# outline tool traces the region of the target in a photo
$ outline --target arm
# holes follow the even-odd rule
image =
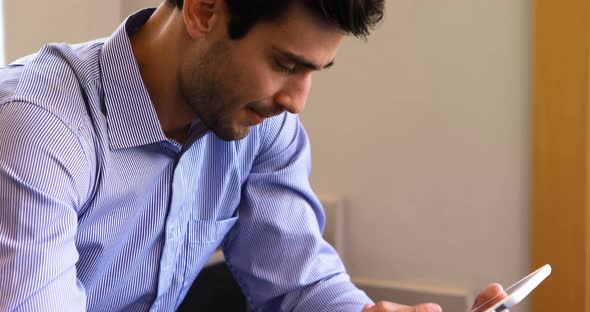
[[[0,106],[0,195],[0,295],[0,311],[85,311],[86,298],[83,286],[77,278],[75,265],[78,257],[74,239],[77,228],[77,211],[83,204],[89,190],[90,180],[88,161],[76,134],[59,119],[46,110],[29,103],[11,102]]]
[[[256,160],[243,190],[238,221],[224,242],[223,247],[228,265],[256,311],[333,311],[400,312],[409,311],[438,312],[442,310],[437,304],[423,304],[412,307],[384,301],[375,304],[351,283],[335,250],[321,238],[324,222],[323,211],[309,184],[310,162],[309,142],[302,126],[295,115],[286,115],[284,121],[270,126],[261,153]],[[479,295],[474,307],[501,293],[501,287],[497,284],[491,284]]]
[[[353,285],[334,249],[321,238],[324,224],[324,213],[309,184],[310,162],[309,141],[296,115],[285,114],[283,120],[275,118],[266,131],[260,152],[255,161],[243,189],[238,221],[228,236],[223,247],[230,268],[256,311],[350,311],[359,312],[370,299]]]

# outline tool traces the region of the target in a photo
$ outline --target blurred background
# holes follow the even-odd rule
[[[447,311],[465,311],[478,290],[493,281],[509,285],[545,262],[558,261],[551,257],[574,257],[577,266],[569,268],[576,279],[565,296],[553,292],[554,303],[540,303],[531,310],[530,299],[512,311],[589,311],[588,286],[590,216],[587,197],[579,204],[536,208],[536,204],[551,203],[546,192],[537,193],[533,170],[561,163],[554,176],[539,177],[540,181],[569,181],[567,168],[583,174],[581,191],[586,194],[586,166],[554,159],[538,167],[542,159],[535,158],[537,137],[537,129],[553,129],[535,123],[534,97],[548,98],[534,92],[535,78],[534,64],[541,59],[535,49],[535,14],[550,16],[556,9],[537,5],[531,0],[387,0],[385,19],[366,41],[348,37],[340,49],[333,69],[315,74],[313,88],[302,119],[311,138],[313,159],[312,183],[317,193],[329,203],[338,202],[340,251],[350,273],[359,285],[379,298],[406,303],[433,298],[448,302]],[[0,45],[5,63],[38,50],[46,42],[80,42],[110,35],[126,16],[141,8],[159,5],[159,0],[119,0],[85,1],[74,0],[32,1],[3,0],[3,40]],[[590,41],[589,10],[579,22],[569,26],[581,28],[587,39],[574,48],[586,51]],[[568,226],[569,219],[562,221],[550,211],[574,211],[582,223]],[[589,9],[586,1],[573,1],[567,5],[569,12]],[[573,143],[585,165],[588,142]],[[590,69],[587,54],[577,61],[585,74]],[[578,90],[588,90],[588,78],[576,78]],[[543,309],[565,301],[576,309]],[[555,233],[544,226],[551,220],[562,225]],[[573,246],[567,237],[555,235],[572,235],[582,241]],[[554,253],[552,245],[571,248]],[[557,237],[548,244],[543,235]],[[565,125],[578,120],[565,117]],[[572,19],[558,14],[565,23]],[[581,133],[587,130],[585,116]],[[564,29],[561,37],[573,34]],[[569,249],[580,253],[567,255]],[[584,106],[590,102],[589,91]],[[543,184],[549,192],[551,184]]]

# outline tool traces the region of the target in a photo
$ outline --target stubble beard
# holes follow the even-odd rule
[[[227,42],[220,41],[216,43],[200,58],[191,60],[183,65],[179,79],[180,83],[180,92],[187,104],[196,112],[197,116],[210,131],[223,140],[230,141],[242,139],[249,133],[248,127],[241,127],[232,117],[240,107],[236,100],[232,99],[233,89],[229,87],[234,79],[230,72],[231,54]],[[233,85],[239,85],[235,81]]]

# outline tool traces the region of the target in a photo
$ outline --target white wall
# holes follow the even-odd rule
[[[5,50],[4,29],[4,1],[0,0],[0,66],[3,66],[5,63]]]
[[[121,7],[120,0],[83,1],[77,0],[54,0],[50,1],[42,0],[4,0],[6,62],[10,62],[24,55],[38,51],[46,42],[81,42],[110,35],[121,22]]]
[[[313,165],[312,183],[318,193],[341,194],[348,199],[349,207],[346,254],[347,265],[353,275],[399,282],[475,290],[492,281],[509,283],[529,271],[529,234],[528,216],[530,55],[532,6],[531,0],[387,0],[386,20],[366,43],[351,39],[342,46],[333,69],[317,75],[303,119],[312,141]]]
[[[126,17],[127,16],[141,9],[149,7],[156,7],[163,1],[161,0],[121,0],[122,10],[122,15]]]
[[[103,0],[99,1],[57,0],[47,1],[41,0],[23,1],[15,0],[0,0],[5,2],[5,19],[6,59],[7,63],[25,55],[38,51],[47,42],[81,42],[108,36],[114,31],[127,16],[144,7],[155,7],[162,1],[158,0]]]

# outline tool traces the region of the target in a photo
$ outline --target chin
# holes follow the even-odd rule
[[[243,125],[228,118],[227,119],[213,118],[213,119],[202,117],[202,121],[208,129],[208,130],[214,134],[220,139],[224,141],[234,141],[239,140],[245,138],[249,134],[250,128],[248,125]]]
[[[222,140],[227,141],[233,141],[240,140],[246,137],[249,133],[250,129],[249,127],[244,127],[246,128],[238,129],[230,129],[216,130],[212,130],[212,131],[216,136]]]

